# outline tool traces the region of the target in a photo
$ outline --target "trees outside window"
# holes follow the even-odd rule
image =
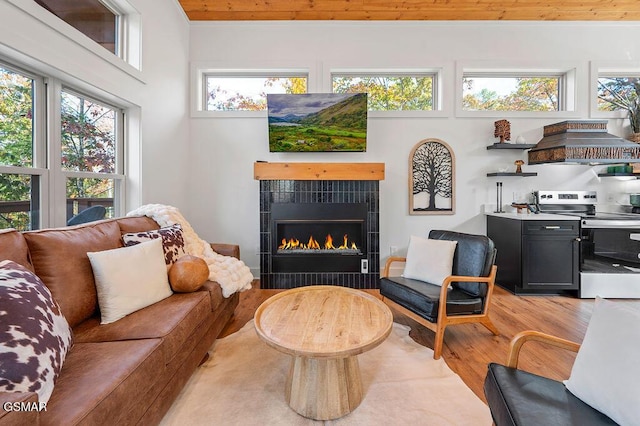
[[[434,87],[435,75],[366,75],[332,74],[332,88],[334,93],[368,93],[368,111],[425,111],[434,109]]]
[[[248,75],[224,76],[212,74],[205,75],[206,89],[205,110],[210,111],[259,111],[267,109],[266,94],[302,94],[307,93],[307,76],[262,76]]]
[[[561,100],[560,91],[561,77],[499,77],[466,75],[463,79],[463,109],[467,111],[560,111]]]
[[[632,132],[635,133],[640,133],[640,77],[598,77],[598,109],[602,111],[611,111],[622,110],[627,112]]]

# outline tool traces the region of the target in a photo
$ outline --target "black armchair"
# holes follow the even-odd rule
[[[484,391],[495,426],[581,425],[618,425],[612,419],[588,405],[568,391],[563,383],[522,370],[517,368],[520,351],[525,342],[536,341],[575,352],[579,350],[580,344],[554,336],[534,331],[524,331],[515,336],[511,342],[507,365],[489,363],[484,385]]]
[[[401,277],[389,277],[390,265],[395,262],[405,262],[407,258],[393,257],[388,259],[383,271],[380,286],[380,290],[384,303],[415,320],[427,328],[435,332],[434,359],[440,359],[445,330],[448,325],[475,322],[482,324],[495,335],[500,334],[489,318],[488,311],[494,286],[497,268],[494,264],[496,251],[492,240],[486,236],[439,230],[432,230],[429,235],[430,239],[457,241],[456,249],[454,253],[452,275],[446,278],[441,286],[432,283]]]

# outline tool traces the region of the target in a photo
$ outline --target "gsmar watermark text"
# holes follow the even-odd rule
[[[36,411],[40,412],[41,411],[46,411],[47,402],[5,402],[3,405],[3,410],[9,412],[14,411],[19,412]]]

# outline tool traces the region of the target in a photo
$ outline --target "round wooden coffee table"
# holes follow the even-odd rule
[[[339,418],[349,413],[359,405],[363,398],[363,393],[357,355],[375,347],[384,341],[392,329],[393,317],[389,308],[380,300],[365,292],[353,289],[333,286],[307,286],[278,293],[260,305],[255,314],[255,327],[258,335],[269,345],[280,351],[291,355],[292,359],[285,390],[285,398],[292,409],[305,417],[317,420],[327,420]]]

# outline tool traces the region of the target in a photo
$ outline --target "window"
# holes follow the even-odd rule
[[[234,75],[204,74],[204,88],[205,92],[203,109],[207,111],[259,111],[267,109],[266,98],[266,93],[283,94],[298,94],[307,93],[307,76],[298,74],[294,75]]]
[[[120,42],[119,31],[120,15],[111,8],[106,6],[102,1],[98,0],[65,1],[61,2],[58,0],[34,0],[38,4],[87,36],[115,55],[120,56]]]
[[[66,181],[67,220],[84,209],[99,203],[107,208],[107,217],[114,217],[114,199],[117,199],[116,194],[124,175],[115,176],[118,164],[116,154],[118,150],[115,143],[120,139],[118,135],[119,110],[64,89],[61,95],[61,168],[65,171]]]
[[[123,214],[121,200],[124,192],[125,178],[122,159],[124,150],[123,131],[124,112],[119,109],[63,87],[60,81],[50,76],[46,88],[44,78],[0,63],[0,229],[12,227],[21,230],[37,229],[43,226],[59,226],[65,223],[56,223],[55,217],[68,219],[86,208],[96,204],[105,205],[109,217]],[[44,128],[54,129],[59,127],[45,122],[47,110],[49,119],[59,122],[60,133],[45,135]],[[51,95],[45,97],[45,90]]]
[[[36,98],[36,87],[41,88],[38,84],[41,80],[22,72],[0,64],[0,228],[12,227],[21,230],[37,228],[40,221],[40,171],[34,168],[34,150],[36,134],[36,116],[35,112]]]
[[[463,88],[463,110],[468,111],[559,111],[563,110],[562,95],[563,75],[496,75],[465,73],[462,80]]]
[[[368,93],[368,110],[373,111],[421,111],[434,110],[436,104],[436,74],[369,74],[333,73],[332,78],[332,89],[334,93]]]
[[[598,77],[597,88],[597,102],[599,111],[611,111],[622,110],[627,111],[635,105],[637,110],[640,103],[640,76],[601,76]]]

